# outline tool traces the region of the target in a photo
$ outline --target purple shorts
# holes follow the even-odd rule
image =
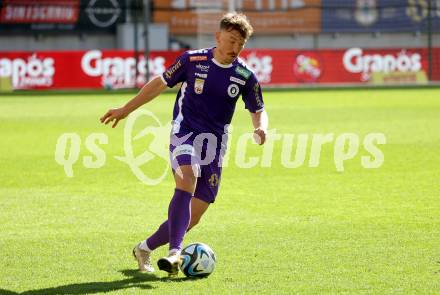
[[[221,143],[221,139],[212,134],[189,132],[180,132],[176,134],[171,134],[170,147],[170,161],[174,173],[178,167],[184,165],[191,165],[197,177],[197,182],[194,195],[197,198],[208,203],[214,203],[219,188],[222,169],[221,165],[226,147],[226,143]]]

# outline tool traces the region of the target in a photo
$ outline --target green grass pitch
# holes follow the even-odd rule
[[[0,102],[0,294],[89,294],[100,293],[133,294],[149,292],[160,294],[323,294],[438,294],[440,287],[440,89],[413,89],[409,90],[353,90],[266,92],[265,99],[271,127],[281,134],[301,134],[332,133],[336,136],[347,132],[357,134],[361,140],[369,133],[380,132],[386,136],[386,144],[379,146],[384,155],[384,164],[377,169],[367,169],[361,166],[361,157],[369,154],[361,147],[355,158],[345,161],[344,172],[337,172],[333,160],[334,144],[323,145],[319,167],[309,167],[307,163],[297,168],[285,168],[281,163],[281,142],[275,142],[271,169],[258,166],[251,169],[238,168],[232,157],[224,171],[219,195],[199,225],[186,236],[185,243],[200,241],[212,246],[218,257],[217,268],[210,278],[198,280],[168,280],[161,271],[151,275],[138,273],[131,252],[132,247],[154,231],[165,218],[173,187],[170,172],[160,184],[149,187],[138,180],[127,165],[114,157],[124,155],[124,122],[114,130],[100,124],[98,119],[108,108],[123,104],[131,95],[97,95],[1,96]],[[73,166],[73,177],[69,178],[54,157],[57,140],[62,133],[77,133],[81,140],[79,159]],[[85,146],[86,138],[92,133],[105,133],[109,143],[100,145],[106,156],[104,167],[94,169],[84,168],[83,157],[93,156]],[[164,123],[170,120],[175,94],[167,93],[143,108],[153,112]],[[235,154],[238,134],[252,131],[250,117],[240,101],[234,119],[231,155]],[[166,163],[159,157],[142,166],[144,173],[160,174]],[[152,139],[147,136],[134,143],[135,154],[139,155]],[[246,157],[261,155],[261,147],[249,144]],[[154,255],[154,262],[168,250],[162,246]],[[145,127],[149,118],[143,118],[136,128]]]

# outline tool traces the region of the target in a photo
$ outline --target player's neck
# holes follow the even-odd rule
[[[224,65],[228,65],[232,63],[226,58],[222,56],[217,47],[216,46],[213,50],[213,58],[219,63]]]

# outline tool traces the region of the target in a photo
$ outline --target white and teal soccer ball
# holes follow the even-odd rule
[[[201,243],[193,243],[186,246],[181,252],[181,259],[180,270],[188,277],[207,277],[214,271],[216,263],[216,257],[214,251],[210,247],[205,244]]]

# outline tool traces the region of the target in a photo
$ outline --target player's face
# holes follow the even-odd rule
[[[237,30],[232,30],[228,31],[222,30],[216,34],[217,48],[221,59],[221,62],[226,63],[232,63],[239,55],[245,45],[246,41],[240,34]]]

